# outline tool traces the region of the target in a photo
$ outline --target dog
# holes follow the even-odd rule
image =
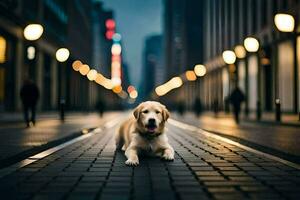
[[[169,117],[169,112],[165,106],[158,102],[154,101],[147,101],[140,104],[135,108],[133,112],[133,116],[121,124],[116,136],[116,142],[117,148],[125,151],[125,155],[127,158],[125,164],[131,166],[136,166],[139,164],[139,160],[138,156],[141,151],[147,151],[166,160],[170,161],[174,160],[174,150],[168,141],[167,135],[165,133],[165,123]]]

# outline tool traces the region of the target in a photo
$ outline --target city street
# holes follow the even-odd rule
[[[129,113],[115,116],[92,131],[59,146],[27,159],[10,167],[1,170],[0,188],[3,199],[133,199],[272,199],[299,199],[300,195],[299,187],[300,181],[300,166],[296,164],[272,156],[211,133],[173,119],[169,120],[167,133],[171,144],[176,152],[175,160],[171,162],[163,161],[159,158],[149,157],[140,158],[140,165],[136,167],[126,167],[124,153],[115,150],[113,135],[119,124]]]
[[[0,200],[148,200],[178,200],[227,199],[232,200],[253,199],[265,200],[269,199],[300,200],[300,0],[94,0],[0,0]]]

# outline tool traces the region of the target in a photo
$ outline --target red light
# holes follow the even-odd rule
[[[113,19],[109,19],[105,21],[107,22],[105,24],[107,29],[114,29],[115,27],[115,21]]]
[[[128,93],[130,93],[135,90],[135,87],[131,85],[127,88]]]
[[[115,31],[113,30],[108,30],[106,33],[106,37],[109,41],[110,40],[112,39],[114,34],[115,34]]]

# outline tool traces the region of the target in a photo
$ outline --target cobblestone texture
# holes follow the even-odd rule
[[[179,199],[189,200],[196,199],[300,199],[300,171],[286,165],[252,153],[232,145],[169,125],[169,139],[176,152],[175,162],[168,162],[152,157],[145,157],[140,159],[140,165],[134,168],[125,166],[125,155],[121,152],[116,152],[113,137],[114,129],[104,131],[89,138],[71,145],[38,161],[24,167],[0,179],[0,191],[2,199],[87,199],[119,200],[134,199],[174,200]]]

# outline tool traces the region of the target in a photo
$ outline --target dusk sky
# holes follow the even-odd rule
[[[162,33],[162,0],[104,0],[104,7],[109,8],[113,10],[117,25],[117,31],[122,35],[123,55],[125,60],[128,64],[130,68],[130,78],[132,82],[137,87],[141,78],[141,71],[143,63],[143,53],[144,43],[145,37],[154,34],[158,34]]]

